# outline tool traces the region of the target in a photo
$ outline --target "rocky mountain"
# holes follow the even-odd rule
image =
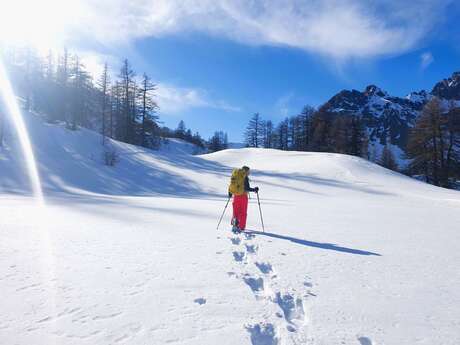
[[[367,129],[369,137],[370,145],[374,147],[378,152],[388,141],[401,161],[407,142],[409,130],[414,124],[420,112],[425,104],[434,96],[438,97],[446,101],[454,100],[460,102],[460,72],[455,72],[451,77],[438,82],[430,93],[424,90],[416,92],[412,92],[404,98],[390,95],[385,91],[374,85],[369,85],[363,91],[353,90],[343,90],[334,96],[327,102],[323,106],[326,111],[343,115],[357,115],[361,116]]]
[[[448,100],[460,100],[460,72],[454,72],[452,76],[437,83],[432,90],[431,94],[440,98]]]

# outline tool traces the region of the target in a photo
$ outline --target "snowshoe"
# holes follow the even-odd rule
[[[232,228],[232,232],[236,234],[239,234],[241,231],[238,226],[238,220],[235,218],[233,218],[231,222]]]

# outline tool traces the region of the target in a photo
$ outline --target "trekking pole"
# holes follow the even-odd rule
[[[223,217],[227,208],[229,202],[231,198],[232,197],[228,197],[228,199],[223,212],[218,223],[216,230],[218,230],[219,227]]]
[[[257,195],[257,197],[259,209],[261,220],[263,231],[264,232],[265,232],[263,218],[261,208],[259,196],[258,192],[256,193]]]

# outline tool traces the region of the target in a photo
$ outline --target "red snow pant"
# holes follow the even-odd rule
[[[248,202],[248,198],[247,194],[242,194],[244,195],[234,195],[233,200],[233,217],[231,218],[236,218],[238,221],[238,227],[240,230],[244,230],[246,226],[247,214]]]

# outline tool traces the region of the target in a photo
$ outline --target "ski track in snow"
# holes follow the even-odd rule
[[[233,234],[229,236],[233,258],[236,265],[235,272],[227,272],[229,277],[239,279],[248,287],[258,302],[263,303],[266,310],[266,317],[255,323],[251,320],[244,325],[250,336],[251,345],[307,344],[307,331],[308,327],[305,306],[305,300],[307,296],[316,296],[307,289],[313,286],[310,282],[304,282],[303,287],[304,292],[303,297],[297,294],[292,286],[288,291],[281,291],[276,282],[279,278],[271,262],[263,261],[259,254],[259,243],[255,243],[255,235],[249,232],[240,234]],[[362,342],[365,337],[361,337],[358,341]]]

